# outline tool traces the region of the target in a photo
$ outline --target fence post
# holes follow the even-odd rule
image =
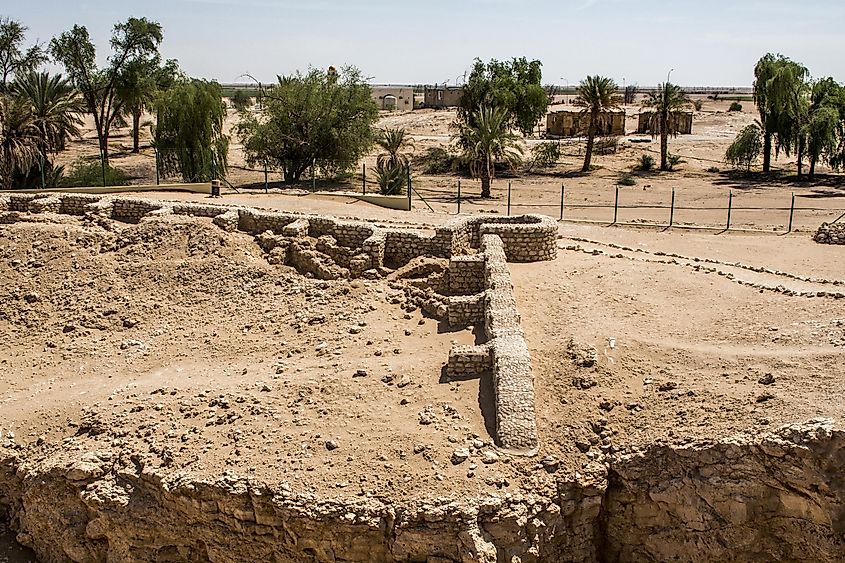
[[[727,213],[727,218],[726,231],[730,229],[731,222],[732,202],[732,191],[733,190],[729,191],[729,201]]]
[[[792,232],[793,225],[794,211],[795,196],[793,191],[791,198],[791,202],[790,213],[789,218],[788,233]]]
[[[212,181],[216,180],[217,178],[216,163],[215,155],[212,149],[211,156],[211,177]]]
[[[617,223],[618,213],[619,191],[619,186],[617,185],[616,184],[615,191],[614,215],[614,216],[612,225]]]
[[[561,188],[560,210],[560,221],[563,221],[564,217],[564,205],[565,191],[565,187],[562,183]]]
[[[412,185],[411,168],[409,164],[408,169],[407,178],[407,184],[408,206],[408,211],[411,211],[412,207]]]
[[[102,175],[103,187],[106,187],[106,172],[104,156],[103,150],[101,145],[100,150],[101,167]]]
[[[362,195],[366,195],[366,163],[362,163]]]
[[[158,148],[154,149],[155,167],[155,181],[157,186],[160,185],[159,168],[159,154],[157,149]]]
[[[510,216],[511,208],[511,183],[509,180],[508,184],[508,188],[507,209],[507,216]]]
[[[268,194],[268,172],[267,161],[265,160],[263,164],[264,178],[265,195],[267,192]]]
[[[674,215],[675,205],[675,188],[672,189],[671,200],[670,219],[669,223],[669,227],[673,226]]]
[[[43,154],[42,154],[40,158],[40,166],[41,186],[42,189],[46,188],[45,183],[45,172],[44,168],[45,164],[45,160]]]
[[[457,187],[457,214],[461,214],[461,182],[462,181],[458,180]]]
[[[312,190],[315,190],[316,186],[315,165],[316,159],[312,158],[311,176],[312,182]]]

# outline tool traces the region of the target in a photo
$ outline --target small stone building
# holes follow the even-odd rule
[[[586,135],[589,122],[589,115],[581,111],[567,110],[559,110],[547,114],[546,125],[546,137],[569,137]],[[621,136],[625,134],[626,116],[624,110],[609,110],[601,113],[597,127],[597,134],[605,136]]]
[[[426,86],[424,92],[424,107],[429,108],[434,108],[438,109],[456,107],[459,105],[463,95],[463,87],[436,86]]]
[[[692,130],[693,112],[676,112],[669,115],[669,130],[674,134],[691,134]],[[652,134],[653,112],[646,111],[640,113],[638,117],[638,123],[637,134]]]
[[[380,110],[410,110],[414,109],[414,89],[410,86],[371,86],[372,96],[377,105]]]

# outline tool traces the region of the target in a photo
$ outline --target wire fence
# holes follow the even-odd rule
[[[783,192],[776,194],[763,194],[731,189],[703,195],[694,191],[671,188],[644,190],[619,186],[604,188],[560,185],[554,192],[547,186],[520,186],[511,181],[494,189],[492,199],[479,198],[477,183],[458,180],[452,189],[418,185],[415,196],[450,207],[453,213],[494,212],[509,216],[530,213],[546,214],[563,221],[616,225],[647,226],[665,228],[701,228],[721,230],[745,230],[787,233],[796,230],[815,230],[822,222],[834,222],[845,219],[845,195],[824,193],[802,194]]]

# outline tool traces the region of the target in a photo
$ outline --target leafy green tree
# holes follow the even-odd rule
[[[537,60],[529,61],[524,57],[505,61],[492,60],[485,64],[480,59],[476,59],[472,70],[465,84],[457,114],[458,119],[456,125],[460,132],[464,126],[474,127],[478,109],[483,106],[499,108],[505,110],[510,128],[518,129],[523,135],[529,135],[535,128],[539,119],[546,115],[549,102],[549,98],[542,84],[542,63]]]
[[[408,156],[403,150],[413,147],[413,141],[406,136],[406,130],[402,128],[389,128],[380,131],[375,140],[376,144],[385,151],[377,157],[376,172],[381,194],[400,194],[410,171],[410,161]]]
[[[4,91],[12,77],[35,69],[47,60],[46,54],[42,45],[36,44],[26,49],[22,46],[25,39],[27,28],[17,21],[7,17],[0,17],[0,91]]]
[[[181,174],[182,179],[187,182],[210,181],[215,174],[223,175],[226,169],[228,152],[228,138],[223,131],[223,124],[226,114],[222,88],[218,83],[194,79],[177,83],[162,94],[156,101],[156,126],[154,134],[154,144],[159,152],[159,165],[162,176]]]
[[[653,135],[660,135],[660,152],[661,158],[660,171],[666,171],[671,170],[668,154],[668,135],[677,135],[677,131],[673,124],[676,115],[690,105],[690,100],[679,86],[667,82],[659,85],[655,91],[649,93],[643,103],[643,107],[652,108],[650,128]]]
[[[788,154],[791,150],[798,149],[798,139],[801,126],[801,116],[806,106],[806,92],[805,81],[809,73],[804,66],[781,55],[768,53],[759,60],[755,67],[754,98],[760,117],[763,133],[763,173],[769,173],[771,166],[771,156],[773,145],[777,151],[783,148]]]
[[[149,58],[141,58],[130,61],[119,76],[117,83],[117,97],[120,101],[123,115],[131,119],[133,138],[133,153],[138,153],[140,149],[140,138],[141,118],[144,112],[152,108],[157,95],[164,90],[173,85],[181,74],[176,60],[168,60],[164,65],[160,65],[160,58],[156,55]]]
[[[161,24],[142,18],[129,17],[126,22],[115,24],[110,42],[112,53],[105,68],[99,69],[96,60],[96,50],[86,27],[77,25],[52,40],[50,44],[50,52],[54,59],[63,65],[74,84],[81,91],[89,111],[93,116],[100,146],[104,161],[108,163],[109,151],[108,143],[111,128],[120,118],[124,110],[124,103],[118,95],[118,87],[121,77],[129,65],[156,57],[163,38]]]
[[[237,111],[242,112],[248,110],[251,105],[252,105],[253,101],[246,90],[238,89],[232,94],[231,101],[233,106]]]
[[[236,131],[242,141],[247,162],[251,165],[268,164],[283,171],[286,182],[298,182],[303,174],[316,163],[325,173],[337,173],[351,169],[373,147],[374,137],[373,126],[378,118],[378,108],[372,98],[370,88],[357,68],[347,67],[334,74],[317,69],[278,78],[278,82],[274,87],[263,92],[263,113],[259,115],[243,115]]]
[[[823,159],[836,168],[840,164],[845,140],[845,89],[832,78],[826,78],[812,83],[806,121],[802,129],[809,160],[809,177],[814,178],[817,163]]]
[[[758,160],[763,148],[762,135],[762,129],[756,124],[751,124],[742,129],[735,139],[728,148],[725,155],[726,162],[737,168],[742,167],[750,172],[752,164]]]
[[[462,137],[466,140],[465,151],[465,156],[470,164],[470,169],[473,175],[481,179],[481,198],[491,198],[491,182],[495,175],[495,167],[496,161],[500,161],[511,167],[515,167],[521,160],[522,150],[518,143],[519,137],[511,130],[511,118],[507,109],[498,107],[481,106],[472,117],[471,121],[474,125],[465,126],[462,132]]]
[[[12,93],[22,99],[28,106],[35,125],[39,132],[40,138],[39,142],[41,155],[46,165],[48,153],[56,154],[64,149],[68,138],[80,135],[80,127],[83,123],[81,116],[85,111],[85,105],[78,92],[67,79],[58,74],[31,71],[24,74],[18,74],[10,86]]]
[[[29,170],[38,159],[40,152],[40,133],[27,102],[22,98],[5,94],[0,94],[0,188],[9,189],[13,187],[13,179],[16,173]]]
[[[611,78],[598,76],[589,76],[579,83],[575,105],[582,107],[582,114],[587,116],[588,120],[586,152],[582,172],[589,172],[596,133],[602,119],[607,119],[609,111],[619,107],[623,100],[617,93],[618,87]]]

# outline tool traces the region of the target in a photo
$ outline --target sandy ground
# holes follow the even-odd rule
[[[737,204],[780,206],[794,190],[801,206],[829,206],[829,210],[797,213],[798,234],[724,233],[562,223],[559,258],[551,263],[509,265],[536,377],[541,451],[535,459],[491,455],[489,381],[439,383],[451,343],[473,343],[472,331],[450,332],[435,321],[393,303],[394,292],[383,281],[323,282],[303,277],[288,267],[269,265],[251,236],[223,233],[206,220],[182,218],[167,224],[97,226],[73,218],[0,226],[0,431],[17,442],[43,448],[114,449],[138,453],[154,465],[211,477],[229,471],[320,495],[401,499],[550,487],[559,473],[578,470],[605,452],[626,451],[659,441],[682,444],[699,437],[720,437],[818,416],[843,420],[845,405],[839,398],[845,357],[845,299],[796,297],[781,290],[845,292],[842,248],[814,244],[807,233],[842,206],[842,187],[829,180],[814,186],[744,185],[691,160],[677,173],[645,177],[619,195],[627,201],[661,201],[675,186],[680,200],[715,207],[734,188]],[[346,198],[254,193],[227,193],[225,202],[427,227],[451,220],[455,210],[450,188],[456,176],[418,178],[420,193],[431,195],[432,212],[417,200],[412,213],[385,210]],[[568,175],[577,167],[577,148],[552,174],[521,177],[513,212],[540,211],[556,216],[561,180],[567,184],[567,201],[606,202],[619,171],[631,165],[641,146],[596,159],[601,168],[585,178]],[[672,140],[673,151],[718,156],[737,129],[755,118],[751,113],[728,115],[707,103],[693,137]],[[383,124],[407,125],[423,147],[448,135],[449,111],[384,116]],[[773,231],[785,226],[784,210],[773,212],[738,212],[737,224]],[[569,340],[598,350],[595,366],[578,367],[568,351]],[[507,210],[500,180],[494,201],[467,200],[462,211]],[[607,220],[608,209],[574,210],[578,219]],[[469,461],[453,466],[451,453],[464,446],[473,452]],[[202,195],[162,193],[147,197],[203,200]],[[724,212],[717,210],[699,220],[717,227]],[[679,211],[675,221],[700,222]]]

